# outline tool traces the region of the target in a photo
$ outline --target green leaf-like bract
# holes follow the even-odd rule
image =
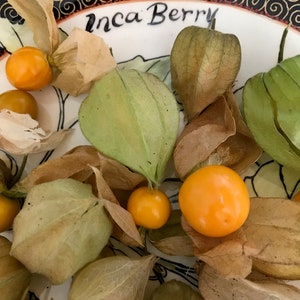
[[[54,284],[60,284],[89,262],[97,258],[102,249],[107,243],[112,231],[112,224],[103,206],[103,202],[93,195],[91,186],[72,179],[60,179],[36,185],[32,188],[28,194],[21,212],[17,216],[14,221],[14,237],[10,254],[16,258],[25,265],[30,272],[42,274],[46,277]]]
[[[166,166],[171,154],[176,140],[179,123],[179,113],[175,97],[165,84],[154,75],[148,73],[127,69],[121,70],[115,69],[95,83],[89,94],[82,103],[79,113],[79,121],[82,132],[90,142],[102,153],[118,161],[133,170],[145,176],[149,181],[156,185],[160,183],[163,178]]]

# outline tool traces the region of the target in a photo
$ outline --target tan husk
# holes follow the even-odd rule
[[[34,185],[58,179],[67,178],[73,178],[80,181],[87,181],[94,173],[91,167],[93,166],[101,169],[104,179],[110,187],[111,189],[132,190],[137,185],[146,180],[143,176],[136,173],[132,172],[127,168],[116,161],[109,158],[103,155],[96,149],[92,146],[88,145],[80,145],[70,150],[61,156],[47,161],[33,169],[31,172],[14,186],[13,190],[23,193],[27,193]]]
[[[262,149],[256,143],[244,121],[238,107],[237,102],[231,88],[224,93],[224,94],[211,104],[201,113],[185,126],[181,134],[178,138],[173,155],[175,169],[179,177],[183,179],[192,172],[203,165],[212,164],[221,164],[229,167],[240,173],[246,169],[260,157],[262,153]]]
[[[236,126],[236,131],[235,135],[231,136],[223,143],[216,150],[218,154],[220,161],[225,165],[231,168],[240,173],[244,171],[252,164],[259,159],[262,154],[262,149],[256,142],[252,135],[243,118],[239,109],[237,101],[233,92],[232,87],[226,91],[224,95],[226,99],[228,105],[232,113]]]
[[[300,298],[300,290],[294,286],[288,284],[283,281],[275,280],[272,278],[264,276],[255,272],[251,273],[247,278],[238,277],[227,279],[220,275],[212,268],[205,264],[201,269],[199,276],[199,290],[205,299],[216,300],[223,299],[221,300],[243,299],[247,296],[247,299],[264,300],[268,299],[281,300],[296,300]]]
[[[211,267],[219,274],[226,278],[245,277],[249,275],[253,269],[257,269],[261,272],[273,277],[281,279],[295,280],[300,279],[300,247],[299,243],[300,239],[300,205],[296,202],[280,198],[251,198],[250,213],[244,225],[237,231],[229,235],[222,238],[211,238],[203,236],[191,228],[183,217],[182,224],[184,230],[192,240],[194,245],[194,252],[195,256],[206,263]]]
[[[108,46],[107,46],[102,38],[78,28],[74,28],[69,35],[58,47],[51,55],[51,62],[58,70],[52,83],[53,85],[74,96],[88,92],[93,83],[115,68],[116,66],[116,62],[112,55]]]
[[[54,149],[65,138],[67,134],[72,133],[71,129],[56,131],[45,131],[40,127],[38,122],[30,117],[28,114],[21,114],[5,109],[0,111],[0,148],[4,149],[11,154],[16,155],[22,155],[30,153],[36,153]]]
[[[188,124],[184,128],[177,140],[173,154],[174,166],[178,176],[183,179],[195,168],[202,162],[208,159],[209,155],[223,142],[230,136],[234,135],[236,131],[235,121],[224,97],[222,96],[203,111],[199,116],[195,118]]]
[[[255,255],[252,255],[254,267],[262,272],[274,277],[293,280],[300,279],[300,205],[296,202],[280,198],[251,198],[251,207],[249,216],[244,225],[243,230],[247,238],[247,244],[252,244],[259,250]]]
[[[30,283],[31,275],[29,271],[16,259],[9,254],[11,247],[11,242],[3,236],[0,236],[0,291],[1,299],[10,300],[25,300],[29,287]]]
[[[9,2],[24,19],[26,23],[32,32],[36,46],[47,54],[49,63],[54,69],[53,81],[51,84],[74,96],[88,92],[94,81],[102,77],[108,72],[116,67],[116,63],[111,53],[109,48],[104,42],[102,38],[79,28],[74,28],[67,37],[63,36],[60,31],[53,13],[53,0],[31,0],[29,10],[27,4],[21,0],[9,0]]]
[[[8,1],[18,13],[21,16],[26,20],[27,25],[31,30],[33,32],[34,40],[37,46],[47,54],[51,54],[57,47],[60,42],[60,34],[53,12],[53,0],[30,0],[30,9],[28,9],[28,3],[22,0],[8,0]]]
[[[124,256],[117,256],[102,258],[84,267],[75,277],[72,283],[68,299],[71,300],[78,300],[87,299],[92,300],[107,299],[130,300],[139,300],[143,299],[146,286],[150,272],[156,260],[156,256],[150,255],[135,259]]]

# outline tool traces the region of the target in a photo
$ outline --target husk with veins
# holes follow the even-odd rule
[[[126,194],[132,190],[138,185],[146,182],[146,178],[138,173],[133,172],[118,162],[103,155],[91,145],[81,145],[70,150],[60,157],[54,158],[43,163],[35,168],[26,176],[12,187],[11,192],[26,194],[36,185],[61,179],[71,178],[83,182],[89,183],[92,187],[93,192],[99,199],[103,199],[103,205],[109,213],[114,222],[113,235],[125,244],[132,246],[142,246],[143,242],[130,213],[126,209],[122,207],[119,201],[119,196],[122,192]],[[115,195],[115,190],[119,191],[118,196]]]
[[[53,0],[31,0],[29,10],[27,4],[22,0],[9,0],[9,2],[24,19],[33,33],[33,38],[37,47],[47,53],[50,64],[54,67],[54,76],[52,85],[74,96],[87,92],[95,80],[99,79],[107,73],[116,67],[116,62],[111,54],[110,50],[101,37],[75,27],[67,38],[62,38],[62,36],[53,14]]]
[[[46,131],[41,128],[38,123],[27,114],[21,114],[13,112],[9,110],[0,110],[0,148],[4,149],[11,154],[16,155],[22,155],[30,153],[35,153],[50,150],[56,148],[71,130],[63,130],[52,132]]]
[[[299,203],[283,198],[269,198],[251,198],[250,212],[246,221],[239,230],[231,234],[221,238],[213,238],[204,236],[192,229],[185,219],[182,217],[182,226],[185,231],[192,241],[194,246],[194,255],[215,270],[215,272],[224,278],[246,278],[253,270],[257,270],[269,276],[285,280],[300,280],[300,261],[299,256],[300,242],[300,207]]]
[[[173,156],[175,169],[179,177],[183,179],[202,165],[217,164],[222,164],[231,168],[240,173],[244,171],[252,164],[259,159],[262,153],[262,149],[256,143],[244,121],[237,105],[237,101],[230,87],[221,97],[219,97],[202,112],[190,122],[186,124],[178,139],[175,147]]]
[[[53,1],[47,0],[30,0],[30,9],[28,9],[28,3],[24,1],[20,0],[8,0],[8,3],[12,5],[19,15],[25,19],[28,26],[33,33],[33,38],[37,46],[46,53],[49,54],[56,48],[60,42],[60,33],[54,17],[53,10]]]
[[[221,276],[212,268],[205,264],[206,265],[200,267],[199,282],[199,290],[205,299],[215,300],[220,299],[221,294],[223,300],[239,299],[243,299],[246,294],[248,299],[263,300],[267,299],[280,300],[297,300],[300,296],[300,289],[281,280],[277,280],[273,278],[264,275],[256,271],[251,272],[251,274],[245,278],[238,277],[232,278],[225,278]]]

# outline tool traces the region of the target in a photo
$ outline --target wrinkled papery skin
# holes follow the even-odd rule
[[[300,290],[294,286],[287,284],[286,282],[265,276],[255,271],[246,278],[237,277],[231,278],[224,278],[224,276],[220,276],[215,270],[207,265],[204,265],[201,270],[199,276],[199,288],[201,293],[205,299],[216,300],[220,299],[220,295],[222,295],[222,300],[242,299],[247,294],[248,299],[263,300],[267,299],[282,300],[297,300],[300,296]]]
[[[173,45],[170,56],[172,85],[183,105],[186,116],[189,121],[195,117],[220,96],[224,94],[227,89],[230,88],[235,79],[240,68],[241,58],[241,47],[238,39],[235,35],[222,33],[211,29],[194,26],[187,26],[177,36]]]
[[[156,260],[155,255],[152,254],[136,258],[132,258],[125,256],[115,256],[98,259],[81,270],[75,276],[71,286],[68,299],[71,300],[80,300],[85,299],[94,300],[107,299],[130,300],[139,300],[144,299],[144,294],[150,273]]]
[[[31,276],[30,272],[16,259],[9,254],[11,247],[11,242],[3,236],[0,236],[0,295],[1,299],[10,300],[25,300],[29,287]]]
[[[27,196],[23,207],[21,211],[15,219],[13,230],[14,238],[11,251],[11,255],[15,257],[25,265],[31,272],[41,274],[48,278],[52,284],[60,284],[89,262],[97,258],[102,249],[107,243],[112,231],[112,224],[104,209],[103,204],[100,199],[96,198],[92,192],[91,186],[72,179],[58,179],[53,181],[36,185],[30,190]]]

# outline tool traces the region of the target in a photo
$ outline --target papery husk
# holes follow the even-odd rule
[[[235,79],[239,70],[241,61],[241,49],[239,41],[235,35],[223,33],[207,28],[203,28],[195,26],[187,26],[177,36],[173,45],[170,56],[172,85],[179,98],[182,103],[188,120],[192,119],[200,113],[220,96],[231,86]]]
[[[94,82],[102,77],[116,67],[116,62],[111,53],[109,48],[101,37],[97,36],[79,28],[74,28],[69,35],[58,47],[51,55],[51,62],[57,69],[52,85],[74,96],[88,92]]]
[[[277,278],[287,280],[296,280],[300,279],[300,229],[300,207],[298,203],[284,198],[251,198],[250,211],[249,215],[245,223],[239,230],[229,235],[222,238],[207,238],[198,233],[191,228],[183,217],[182,224],[184,230],[193,241],[195,256],[206,263],[222,276],[228,278],[240,277],[244,278],[250,274],[252,269],[256,269],[265,274]]]
[[[140,234],[138,230],[131,214],[126,209],[122,207],[109,186],[105,180],[101,171],[94,167],[92,168],[96,178],[97,194],[98,198],[103,199],[103,204],[110,216],[114,222],[114,228],[112,234],[115,237],[126,245],[129,246],[144,246],[144,243],[141,238]]]
[[[9,2],[21,17],[22,16],[26,21],[27,26],[30,28],[33,34],[34,41],[38,47],[43,51],[48,54],[52,53],[57,47],[60,42],[60,34],[53,12],[53,0],[30,0],[30,7],[27,2],[22,0],[8,0],[8,4]]]
[[[93,145],[102,153],[109,157],[118,161],[125,166],[147,178],[148,182],[157,185],[162,181],[165,174],[165,170],[171,156],[177,136],[179,124],[179,111],[175,97],[165,84],[152,74],[140,72],[135,70],[119,70],[115,69],[95,83],[87,96],[82,103],[79,112],[79,121],[81,130],[89,141]],[[95,132],[95,128],[102,129]]]
[[[228,137],[228,139],[218,146],[215,153],[222,164],[229,167],[239,173],[241,173],[247,169],[251,165],[259,159],[263,152],[260,146],[256,142],[245,122],[238,107],[237,101],[231,88],[226,91],[224,95],[226,99],[228,105],[232,113],[236,126],[236,133],[233,135]]]
[[[0,295],[1,299],[10,300],[25,300],[27,293],[29,289],[31,274],[20,262],[9,254],[11,247],[11,242],[3,236],[0,236]]]
[[[68,298],[70,300],[80,300],[85,299],[94,300],[107,299],[130,300],[140,300],[144,298],[144,294],[150,272],[156,260],[155,256],[153,254],[139,258],[131,258],[124,256],[115,256],[106,258],[102,258],[86,266],[79,272],[75,276],[71,286]]]
[[[109,158],[103,155],[94,147],[90,145],[81,145],[75,147],[59,157],[48,160],[35,168],[15,185],[12,190],[16,191],[26,193],[35,185],[42,183],[65,178],[72,178],[81,181],[87,181],[94,173],[92,167],[100,168],[104,178],[111,189],[119,188],[117,189],[131,190],[140,183],[146,180],[142,175],[132,172],[127,168],[116,161]]]
[[[103,248],[107,243],[112,231],[112,224],[104,209],[103,204],[99,199],[92,194],[91,186],[72,179],[59,179],[54,181],[40,184],[33,187],[27,195],[23,208],[14,220],[13,229],[13,242],[10,254],[23,263],[30,272],[44,275],[53,284],[61,284],[86,264],[96,259]]]
[[[39,125],[37,121],[33,119],[27,114],[20,114],[6,109],[0,111],[0,148],[4,149],[11,154],[16,155],[22,155],[32,153],[36,153],[54,149],[61,143],[72,130],[70,129],[55,131],[52,132],[43,130]]]
[[[290,285],[283,281],[275,280],[269,277],[263,276],[255,272],[250,274],[247,278],[243,278],[239,277],[227,279],[221,276],[212,268],[207,265],[204,265],[201,270],[199,276],[199,289],[204,299],[215,300],[249,299],[262,300],[270,299],[279,300],[298,300],[300,297],[300,290],[294,286]]]
[[[243,226],[243,230],[247,239],[247,244],[252,244],[259,251],[251,256],[253,260],[253,266],[261,272],[277,278],[293,280],[300,279],[300,207],[297,203],[287,199],[279,198],[251,198],[250,215]]]
[[[182,227],[191,239],[194,245],[194,253],[195,257],[209,265],[211,267],[223,277],[226,278],[242,277],[244,278],[250,274],[252,269],[252,260],[250,256],[257,253],[258,250],[252,247],[250,243],[246,245],[247,240],[243,230],[239,230],[227,236],[220,238],[207,237],[195,231],[187,222],[184,217],[182,219]]]
[[[183,179],[191,173],[201,166],[212,164],[221,164],[229,167],[239,173],[243,172],[261,156],[262,150],[257,144],[244,121],[237,104],[237,103],[231,87],[220,97],[189,123],[185,126],[177,141],[173,156],[175,169],[179,177]]]
[[[162,284],[156,288],[151,296],[150,300],[170,300],[168,299],[177,300],[203,300],[204,298],[195,290],[190,286],[183,282],[178,280],[173,279],[168,281],[167,281]]]
[[[177,174],[182,180],[195,169],[202,162],[208,159],[209,155],[223,142],[230,136],[234,135],[236,131],[235,121],[224,97],[222,96],[203,111],[199,116],[195,118],[188,124],[184,128],[177,140],[173,154],[174,166]]]

